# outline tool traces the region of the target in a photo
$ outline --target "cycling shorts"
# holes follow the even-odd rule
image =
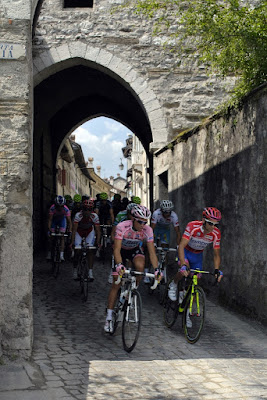
[[[86,244],[89,246],[94,246],[95,238],[95,232],[93,229],[86,237]],[[80,236],[78,232],[76,232],[75,237],[75,247],[77,246],[81,246],[82,241],[82,237]]]
[[[59,226],[59,232],[64,233],[65,233],[67,224],[66,218],[65,217],[59,220],[54,220],[54,219],[52,220],[51,229],[52,232],[56,232],[55,231],[56,226]]]
[[[123,249],[121,249],[121,255],[123,262],[124,265],[126,265],[126,260],[129,259],[127,260],[133,261],[136,256],[140,256],[144,257],[144,252],[142,248],[139,246],[129,250]]]
[[[163,244],[169,244],[170,242],[170,231],[169,229],[161,228],[157,228],[157,225],[154,230],[154,241],[157,242],[157,239],[160,238],[160,242]]]
[[[188,250],[184,249],[185,259],[188,260],[190,268],[191,269],[197,269],[202,270],[203,268],[203,252],[199,253],[193,253]]]

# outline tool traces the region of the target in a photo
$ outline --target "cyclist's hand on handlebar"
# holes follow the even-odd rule
[[[124,274],[125,269],[124,265],[120,263],[121,264],[116,264],[116,271],[120,277],[121,276]]]
[[[217,282],[220,282],[223,276],[222,270],[221,272],[219,269],[215,269],[214,271],[214,275],[216,279]]]
[[[158,270],[160,269],[155,269],[154,273],[155,275],[155,279],[159,282],[160,282],[163,276],[163,273]]]

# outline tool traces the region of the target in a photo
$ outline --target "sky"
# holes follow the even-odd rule
[[[99,117],[86,122],[71,133],[75,136],[75,142],[81,145],[85,161],[90,157],[94,157],[93,165],[96,173],[96,166],[101,165],[101,178],[108,178],[112,175],[115,179],[118,173],[125,178],[127,170],[127,165],[126,160],[123,156],[121,148],[125,146],[127,137],[133,133],[123,125],[116,121],[105,117]],[[119,165],[121,162],[121,158],[124,165],[124,170],[119,170]]]

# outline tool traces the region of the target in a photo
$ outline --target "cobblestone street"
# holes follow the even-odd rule
[[[156,294],[148,295],[144,284],[139,285],[143,300],[143,319],[141,333],[136,347],[130,355],[123,350],[120,328],[113,337],[105,334],[103,330],[107,295],[110,287],[108,283],[109,267],[97,262],[94,270],[95,280],[90,285],[90,291],[87,303],[82,303],[78,282],[73,281],[71,264],[65,263],[62,267],[57,281],[50,274],[50,265],[39,258],[35,260],[34,275],[34,347],[31,368],[27,367],[27,373],[33,386],[27,389],[28,396],[24,399],[66,399],[93,400],[108,399],[150,399],[156,400],[171,399],[251,399],[267,399],[266,385],[267,381],[266,340],[263,327],[229,312],[208,300],[206,323],[200,339],[195,345],[187,343],[182,331],[180,317],[172,329],[166,328],[163,322],[163,308],[158,303]],[[7,393],[2,398],[0,393],[1,400],[12,399]]]

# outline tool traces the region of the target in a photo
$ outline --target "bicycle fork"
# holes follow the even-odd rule
[[[195,291],[195,287],[197,284],[197,275],[194,275],[193,277],[193,281],[191,294],[190,298],[189,313],[191,315],[193,315],[193,311],[192,310],[193,306],[193,302],[196,301],[197,311],[197,312],[196,316],[200,317],[200,310],[199,299],[199,295],[198,291]]]
[[[138,318],[137,301],[137,296],[133,296],[132,293],[131,289],[129,292],[129,294],[128,303],[126,311],[126,321],[130,322],[134,322],[136,323],[138,322]],[[134,319],[129,319],[129,313],[131,308],[134,308]]]

